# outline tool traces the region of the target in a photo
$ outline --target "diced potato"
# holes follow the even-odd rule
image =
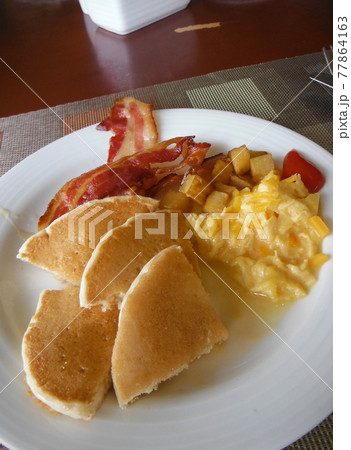
[[[160,209],[166,209],[179,210],[183,212],[189,212],[192,207],[192,200],[182,192],[177,191],[173,190],[169,190],[163,197],[160,202]]]
[[[308,222],[312,227],[317,234],[322,238],[323,238],[330,234],[330,231],[328,227],[322,219],[318,216],[313,216],[308,219]]]
[[[259,156],[265,155],[268,153],[265,151],[259,151],[249,150],[250,156],[250,158],[253,158]]]
[[[215,183],[214,188],[215,186],[215,190],[223,192],[230,194],[234,191],[235,188],[236,187],[221,183]]]
[[[323,253],[318,253],[314,255],[309,259],[309,265],[311,265],[313,267],[319,267],[329,260],[329,256]]]
[[[227,162],[223,160],[219,159],[220,160],[217,160],[212,170],[212,178],[214,182],[220,182],[226,184],[228,184],[230,176],[233,171],[233,167],[231,163],[229,161]]]
[[[254,181],[254,182],[258,182],[271,171],[274,170],[274,162],[271,154],[267,153],[266,155],[258,156],[250,159],[250,168],[252,177]]]
[[[194,174],[188,174],[183,181],[179,189],[183,193],[187,196],[191,198],[198,203],[204,205],[208,195],[212,192],[213,188],[209,185],[207,181],[198,175]]]
[[[233,165],[234,171],[237,175],[242,175],[244,174],[250,170],[250,155],[249,151],[245,145],[240,146],[240,147],[232,149],[228,154],[230,157]]]
[[[247,177],[240,177],[234,174],[231,174],[230,177],[229,183],[239,190],[241,190],[245,188],[247,188],[251,189],[253,186]]]
[[[223,211],[227,204],[229,199],[229,195],[227,193],[214,190],[207,198],[205,203],[204,206],[204,212],[208,213],[219,212]]]

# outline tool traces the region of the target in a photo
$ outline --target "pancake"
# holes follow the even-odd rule
[[[182,247],[186,256],[193,266],[196,272],[200,274],[197,257],[194,253],[189,239],[184,239],[189,230],[188,223],[182,213],[169,211],[158,211],[152,214],[138,215],[128,220],[124,225],[112,230],[103,237],[95,249],[84,271],[81,282],[80,295],[80,305],[88,307],[98,303],[107,304],[114,301],[120,302],[134,280],[148,261],[163,249],[175,244]]]
[[[227,339],[228,333],[212,305],[197,274],[179,246],[172,246],[163,250],[149,261],[132,284],[124,298],[121,307],[117,335],[113,350],[112,361],[112,375],[114,387],[120,407],[124,408],[142,394],[149,393],[158,387],[160,383],[176,375],[189,366],[192,361],[211,350],[215,344]]]
[[[33,264],[52,273],[58,278],[79,286],[83,271],[94,249],[102,236],[110,229],[122,224],[136,213],[143,213],[154,211],[158,205],[157,201],[147,197],[129,196],[120,196],[118,197],[110,197],[100,200],[91,201],[80,206],[52,222],[47,228],[31,236],[21,247],[18,254],[18,258]]]
[[[40,298],[36,312],[31,320],[22,342],[22,354],[27,383],[32,393],[42,402],[57,412],[76,418],[90,420],[100,406],[111,384],[111,358],[113,346],[116,335],[119,311],[113,304],[110,309],[104,311],[100,306],[89,309],[79,307],[78,297],[79,287],[69,286],[62,290],[50,291],[44,291]]]

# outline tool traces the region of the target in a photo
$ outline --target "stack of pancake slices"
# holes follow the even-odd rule
[[[211,350],[214,345],[227,339],[228,331],[218,316],[201,282],[198,261],[189,239],[185,238],[188,231],[187,221],[181,213],[158,210],[158,200],[136,196],[119,196],[85,203],[55,220],[46,228],[30,237],[19,250],[18,258],[50,272],[65,283],[62,290],[45,290],[40,296],[36,311],[29,324],[22,343],[22,353],[26,382],[30,391],[38,400],[51,409],[74,418],[89,420],[95,415],[112,383],[120,406],[124,408],[143,394],[152,392],[162,382],[178,374],[193,361]]]

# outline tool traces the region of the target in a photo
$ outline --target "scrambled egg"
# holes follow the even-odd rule
[[[229,266],[234,279],[253,293],[264,295],[273,301],[295,300],[304,297],[316,281],[320,266],[328,260],[328,256],[320,252],[322,241],[329,232],[328,228],[318,215],[319,203],[319,193],[310,194],[298,174],[287,179],[281,180],[278,172],[273,170],[251,189],[234,190],[227,205],[220,212],[193,214],[193,226],[200,254],[205,258],[222,262]]]

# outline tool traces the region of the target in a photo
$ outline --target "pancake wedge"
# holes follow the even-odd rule
[[[79,419],[90,420],[100,406],[111,384],[111,358],[113,346],[116,335],[119,311],[115,305],[105,311],[99,306],[89,309],[79,307],[78,292],[78,287],[69,286],[62,290],[52,291],[44,291],[40,298],[36,312],[31,320],[22,342],[22,354],[27,383],[32,393],[42,402],[57,412]]]
[[[189,230],[187,222],[182,213],[166,210],[147,214],[137,215],[130,219],[123,225],[112,230],[103,237],[95,249],[83,273],[80,291],[80,305],[88,307],[98,303],[107,304],[112,301],[120,302],[134,280],[148,261],[163,249],[175,244],[182,247],[186,256],[197,273],[200,274],[197,258],[193,251],[190,240],[185,238]]]
[[[157,201],[147,197],[131,196],[121,196],[117,197],[111,197],[86,203],[76,208],[72,211],[58,218],[45,229],[35,234],[25,241],[18,253],[17,257],[52,273],[58,278],[79,286],[84,268],[101,237],[110,229],[122,224],[136,213],[143,213],[154,211],[158,205]]]
[[[178,374],[197,358],[210,351],[215,344],[227,339],[228,333],[212,305],[197,274],[179,246],[172,246],[163,250],[149,261],[132,284],[124,298],[121,307],[117,334],[112,357],[112,375],[114,387],[120,407],[124,408],[142,394],[151,392],[163,381]]]

